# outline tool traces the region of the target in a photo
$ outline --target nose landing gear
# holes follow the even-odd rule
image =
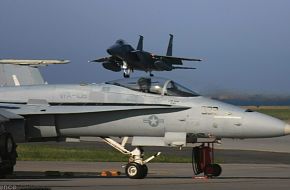
[[[205,177],[209,177],[209,178],[218,176],[222,173],[222,169],[220,165],[215,163],[214,162],[214,143],[203,143],[201,146],[195,147],[192,150],[192,165],[195,176],[196,175],[203,173]]]
[[[142,179],[146,177],[148,173],[148,167],[145,165],[149,162],[161,154],[161,152],[159,152],[152,156],[144,160],[144,151],[142,147],[136,147],[134,150],[130,151],[125,148],[125,144],[127,143],[128,139],[128,137],[124,137],[121,144],[108,137],[102,137],[103,140],[108,144],[117,150],[124,154],[129,156],[129,160],[127,164],[125,166],[125,172],[127,176],[128,177],[132,179]]]
[[[148,172],[148,168],[145,164],[143,165],[139,164],[135,162],[130,162],[126,165],[125,170],[126,174],[129,178],[134,179],[142,179],[146,177]]]

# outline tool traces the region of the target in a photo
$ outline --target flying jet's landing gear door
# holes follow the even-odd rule
[[[31,139],[46,138],[50,138],[57,137],[57,130],[55,124],[55,116],[53,115],[35,115],[37,116],[33,116],[27,117],[26,124],[26,137],[31,140]]]

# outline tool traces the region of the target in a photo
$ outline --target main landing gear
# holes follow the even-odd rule
[[[102,139],[111,146],[119,151],[124,154],[129,156],[129,160],[127,164],[125,166],[125,172],[127,176],[128,177],[132,179],[142,179],[146,177],[148,173],[148,167],[145,165],[153,159],[161,154],[161,152],[159,152],[152,156],[144,160],[144,151],[142,147],[137,147],[132,151],[130,151],[125,148],[125,144],[127,143],[128,139],[127,137],[124,137],[122,142],[121,144],[117,142],[110,138],[107,138],[103,137]]]
[[[14,167],[14,166],[16,163],[17,154],[16,149],[16,145],[10,133],[4,132],[5,133],[0,133],[0,178],[4,178],[6,175],[10,175],[13,173]]]
[[[219,176],[222,173],[222,169],[220,165],[215,163],[214,162],[214,143],[203,143],[201,146],[195,147],[192,150],[192,165],[195,176],[196,175],[203,173],[205,177],[209,177],[210,178]]]

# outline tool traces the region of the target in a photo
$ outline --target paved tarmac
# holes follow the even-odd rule
[[[219,178],[213,179],[192,179],[193,174],[191,168],[191,164],[153,163],[148,164],[149,172],[147,179],[137,180],[129,179],[125,176],[121,165],[124,163],[104,163],[82,162],[56,162],[40,161],[36,162],[24,161],[19,161],[16,166],[16,175],[9,178],[0,180],[0,189],[41,189],[99,189],[136,189],[140,190],[147,189],[207,189],[215,190],[234,189],[250,189],[277,190],[290,188],[290,165],[276,164],[223,164],[223,173]],[[115,177],[101,177],[99,173],[103,170],[114,170],[122,171],[122,175]],[[60,176],[46,176],[44,171],[60,171]]]

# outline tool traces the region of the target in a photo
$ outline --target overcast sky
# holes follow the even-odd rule
[[[144,36],[144,50],[160,54],[165,54],[170,33],[174,34],[174,40],[173,55],[185,57],[202,58],[203,62],[198,63],[186,62],[186,66],[196,66],[198,70],[178,70],[171,72],[155,72],[155,76],[171,78],[197,91],[204,92],[225,91],[247,93],[290,94],[290,1],[284,0],[225,0],[213,1],[207,0],[191,1],[148,0],[144,1],[132,0],[51,0],[47,1],[35,0],[0,0],[0,58],[53,59],[68,59],[72,62],[68,65],[46,67],[43,71],[46,80],[50,83],[102,82],[122,77],[122,73],[116,73],[106,70],[99,64],[88,63],[87,61],[100,57],[107,56],[106,49],[121,37],[136,48],[139,33]],[[144,75],[144,72],[135,72],[132,76]]]

